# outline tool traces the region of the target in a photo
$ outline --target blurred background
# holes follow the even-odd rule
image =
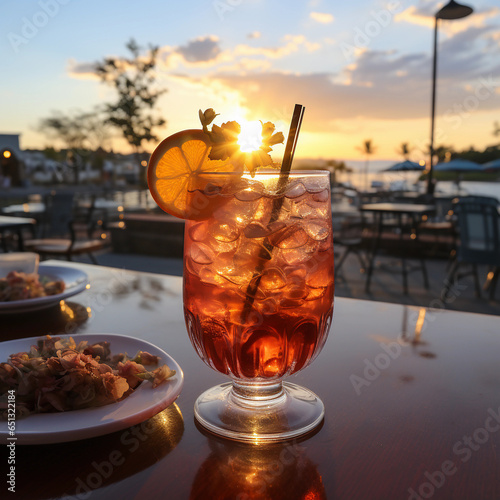
[[[0,151],[8,148],[23,165],[23,173],[15,175],[4,165],[4,184],[102,183],[127,185],[141,183],[148,157],[158,140],[179,130],[199,127],[198,109],[215,108],[222,120],[271,120],[286,134],[295,102],[307,106],[296,154],[296,167],[325,167],[337,172],[337,180],[365,187],[407,178],[380,177],[377,173],[399,161],[429,162],[434,17],[444,2],[362,0],[354,4],[313,0],[282,3],[262,0],[227,0],[168,2],[146,0],[140,3],[111,1],[41,0],[3,3],[0,21],[2,61],[0,131]],[[494,0],[478,0],[471,4],[475,13],[462,19],[439,21],[435,145],[435,163],[460,156],[483,164],[499,157],[500,62],[500,8]],[[275,148],[278,159],[283,149]]]

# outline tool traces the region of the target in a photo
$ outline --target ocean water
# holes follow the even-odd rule
[[[411,190],[423,193],[426,191],[427,184],[418,180],[421,172],[384,172],[380,171],[369,172],[367,178],[362,171],[356,171],[349,174],[344,174],[336,179],[340,182],[349,182],[356,188],[361,190],[370,189],[373,182],[382,183],[385,189],[389,189],[391,185],[404,186],[407,190]],[[496,197],[500,202],[500,182],[490,182],[462,181],[458,186],[456,182],[450,181],[439,181],[436,186],[436,191],[451,195],[478,195]]]

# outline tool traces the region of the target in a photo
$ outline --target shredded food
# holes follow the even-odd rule
[[[4,278],[0,278],[0,302],[23,300],[27,299],[36,298],[62,293],[65,288],[64,280],[56,280],[40,279],[38,274],[34,273],[29,274],[22,272],[12,271]]]
[[[16,398],[16,416],[21,417],[36,413],[61,412],[105,405],[120,401],[132,393],[145,380],[152,383],[153,389],[177,373],[165,364],[158,366],[160,358],[140,350],[132,359],[125,352],[112,356],[109,342],[104,341],[93,344],[81,340],[77,345],[73,339],[47,336],[31,347],[29,351],[11,354],[7,362],[0,363],[0,417],[7,419],[8,398],[9,390],[15,390]],[[157,366],[150,371],[146,367]]]

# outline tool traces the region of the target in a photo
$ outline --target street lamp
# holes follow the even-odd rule
[[[468,6],[459,4],[453,0],[450,0],[450,2],[441,8],[435,15],[434,37],[433,58],[432,89],[431,125],[430,158],[430,166],[428,174],[427,194],[432,195],[434,191],[433,177],[434,137],[435,110],[436,88],[437,49],[438,19],[454,20],[463,18],[469,15],[473,12],[472,8]]]

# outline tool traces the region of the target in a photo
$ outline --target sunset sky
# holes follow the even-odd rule
[[[163,137],[182,129],[199,127],[198,108],[214,107],[223,119],[271,120],[286,134],[295,102],[307,106],[296,156],[312,158],[362,159],[356,147],[369,138],[378,147],[373,159],[386,160],[399,159],[395,150],[403,141],[415,145],[414,160],[425,157],[418,151],[429,143],[433,16],[444,2],[359,0],[355,2],[316,0],[198,0],[166,1],[28,0],[20,2],[2,2],[0,21],[0,48],[2,55],[0,133],[21,133],[21,148],[42,147],[51,143],[35,129],[40,119],[54,112],[86,111],[112,97],[111,92],[92,75],[91,64],[109,55],[126,55],[125,43],[132,37],[141,45],[155,44],[161,47],[157,84],[168,89],[158,104],[168,124],[159,134]],[[499,142],[493,135],[493,123],[500,120],[500,6],[496,0],[480,0],[470,3],[475,13],[464,20],[440,21],[436,142],[460,149],[472,146],[479,148]],[[110,145],[126,152],[126,144],[115,138]]]

